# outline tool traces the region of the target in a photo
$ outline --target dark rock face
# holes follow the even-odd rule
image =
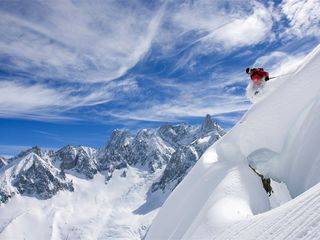
[[[61,169],[70,169],[75,167],[77,163],[77,161],[76,157],[77,153],[76,149],[72,146],[70,145],[68,145],[58,151],[56,154],[62,161],[61,165]]]
[[[159,189],[162,189],[163,191],[168,187],[172,190],[181,182],[184,177],[188,172],[189,169],[194,166],[194,165],[199,158],[199,157],[194,147],[190,146],[184,146],[186,147],[181,147],[176,151],[175,151],[171,157],[169,162],[165,169],[163,174],[159,182],[154,183],[152,187],[152,191],[155,191]]]
[[[186,124],[181,124],[175,126],[167,125],[160,127],[158,131],[162,139],[167,142],[174,146],[178,146],[183,144],[187,140],[188,142],[192,141],[195,137],[193,133],[195,129],[194,127]],[[189,138],[191,137],[192,139]]]
[[[22,168],[16,176],[14,174],[13,184],[17,189],[20,194],[36,195],[38,197],[42,199],[46,199],[50,198],[56,194],[60,190],[66,190],[73,191],[74,189],[71,181],[66,181],[49,163],[45,163],[40,157],[35,154],[30,154],[26,160],[29,166],[26,168]]]
[[[2,202],[3,203],[7,203],[11,197],[12,198],[14,195],[14,193],[9,193],[11,192],[2,191],[0,188],[0,206]]]
[[[130,163],[134,165],[139,165],[145,167],[153,173],[156,169],[163,167],[162,166],[167,163],[172,153],[171,146],[167,142],[163,141],[156,130],[146,129],[142,129],[144,130],[139,131],[133,141],[131,148],[132,148],[131,152],[133,153],[131,157]]]
[[[98,168],[96,160],[96,151],[95,149],[81,146],[77,149],[76,161],[76,165],[75,169],[78,173],[83,174],[86,178],[91,179],[93,178],[96,173],[97,175],[98,169]]]
[[[50,198],[56,194],[60,190],[65,190],[72,191],[74,190],[72,182],[66,179],[64,175],[60,173],[60,171],[52,166],[50,162],[47,162],[35,153],[31,150],[26,156],[25,153],[21,159],[17,158],[13,160],[17,162],[5,170],[5,174],[1,175],[0,196],[1,197],[0,201],[4,203],[15,194],[19,194],[30,195],[36,197],[40,199],[46,199]]]
[[[98,153],[98,159],[99,169],[103,171],[107,171],[107,176],[112,176],[112,174],[115,169],[119,169],[126,168],[128,165],[132,154],[131,149],[132,138],[129,131],[125,130],[121,130],[115,129],[110,138],[106,147]]]
[[[172,155],[166,167],[162,176],[158,182],[154,183],[152,187],[152,191],[155,191],[159,189],[165,190],[167,188],[172,191],[182,180],[187,174],[202,155],[206,150],[211,145],[225,134],[224,130],[211,119],[210,115],[207,115],[204,121],[200,127],[191,128],[190,132],[192,132],[191,137],[183,133],[184,139],[180,137],[180,144],[177,149]]]
[[[91,180],[98,171],[98,167],[96,159],[96,150],[92,148],[82,146],[76,147],[70,146],[72,145],[67,145],[61,149],[56,152],[53,156],[54,162],[60,163],[60,168],[62,171],[69,170],[73,171],[74,170],[81,175]]]

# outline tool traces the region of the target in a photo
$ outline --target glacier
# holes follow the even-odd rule
[[[146,236],[146,240],[179,239],[310,239],[320,239],[320,213],[319,209],[320,191],[320,150],[318,146],[320,138],[320,44],[307,56],[295,72],[289,75],[266,83],[263,94],[252,100],[254,103],[245,115],[230,131],[207,150],[189,173],[168,198],[156,216]],[[260,178],[249,168],[249,164],[253,166],[262,174],[273,179],[273,184],[283,183],[293,199],[282,202],[280,206],[275,207],[263,188]],[[282,188],[274,188],[274,196],[283,194]]]

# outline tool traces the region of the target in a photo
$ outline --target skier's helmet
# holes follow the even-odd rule
[[[249,74],[250,74],[251,70],[250,68],[246,68],[246,73]]]

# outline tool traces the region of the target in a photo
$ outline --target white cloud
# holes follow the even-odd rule
[[[283,52],[279,51],[275,51],[267,55],[259,57],[255,62],[253,66],[258,67],[259,67],[263,66],[266,70],[270,72],[271,76],[278,76],[283,75],[290,74],[296,71],[303,61],[307,53],[304,52],[296,54],[290,54]]]
[[[179,103],[157,104],[150,108],[135,110],[137,111],[132,111],[120,112],[122,111],[114,112],[106,112],[106,114],[122,119],[126,119],[142,121],[155,121],[168,122],[177,121],[182,118],[189,117],[202,117],[208,114],[212,115],[212,116],[232,113],[236,113],[245,111],[249,108],[250,104],[247,102],[242,102],[238,101],[240,102],[228,103],[219,106],[212,103],[212,106],[210,103],[204,104],[200,104],[195,103],[190,105]]]
[[[289,21],[290,28],[284,33],[296,36],[300,37],[311,36],[315,36],[320,37],[320,0],[284,0],[281,5],[282,13],[286,16]]]
[[[4,2],[0,6],[1,15],[0,30],[2,36],[0,40],[0,54],[4,56],[10,56],[11,60],[7,66],[22,71],[31,71],[38,77],[63,78],[70,81],[91,82],[104,82],[120,77],[140,60],[149,49],[152,41],[159,27],[164,10],[164,5],[157,11],[151,11],[138,1],[133,1],[124,6],[118,1],[97,1],[93,2],[61,0],[52,2],[46,1],[20,2],[21,7],[17,8],[17,3]]]
[[[163,19],[164,23],[155,41],[161,49],[164,57],[170,56],[177,56],[183,52],[183,56],[175,64],[173,71],[183,68],[193,70],[195,65],[194,62],[197,57],[203,55],[227,53],[242,47],[248,46],[252,46],[259,43],[273,41],[275,36],[272,32],[272,27],[274,23],[274,19],[272,5],[268,4],[263,4],[259,1],[245,0],[199,0],[197,1],[173,1],[168,9],[166,14]]]
[[[224,87],[235,82],[234,77],[232,81],[222,80],[221,78],[221,83],[217,83],[209,81],[204,82],[184,83],[176,83],[164,80],[162,84],[167,90],[170,89],[176,93],[175,97],[160,101],[155,100],[151,100],[146,103],[140,104],[134,109],[122,111],[121,110],[100,112],[101,115],[111,115],[116,118],[147,121],[163,121],[167,122],[174,121],[186,117],[202,117],[207,114],[218,115],[241,112],[247,110],[250,104],[245,98],[244,96],[238,96],[225,91]]]
[[[72,86],[68,87],[64,86],[59,88],[55,87],[49,87],[43,84],[30,84],[19,81],[0,80],[0,117],[16,117],[32,119],[36,119],[49,120],[49,121],[74,119],[69,117],[63,116],[63,112],[69,109],[73,109],[79,107],[95,105],[111,101],[117,99],[118,95],[128,92],[132,93],[138,89],[134,79],[130,79],[118,82],[111,82],[104,84],[99,84],[99,86],[83,85],[76,87]]]
[[[53,105],[59,105],[64,97],[63,94],[64,93],[60,94],[56,91],[52,89],[49,89],[41,85],[33,85],[27,86],[23,84],[14,82],[4,81],[0,81],[0,113],[6,112],[10,112],[11,110],[18,111],[27,111],[31,110],[35,108],[41,108]]]
[[[149,50],[161,24],[166,5],[159,3],[158,7],[151,8],[139,1],[122,2],[114,0],[89,2],[85,1],[58,0],[53,2],[36,0],[31,2],[19,1],[0,1],[0,12],[1,16],[0,27],[0,56],[3,69],[18,76],[5,75],[0,81],[0,117],[15,117],[52,120],[70,119],[64,116],[65,111],[79,107],[96,105],[118,99],[125,93],[134,94],[137,90],[138,86],[135,79],[116,79],[122,76],[131,68],[140,61]]]
[[[253,45],[270,39],[271,30],[273,23],[271,15],[268,9],[262,5],[256,4],[255,8],[252,14],[244,17],[240,19],[237,19],[217,30],[212,36],[208,37],[208,41],[211,37],[213,41],[222,45],[228,49],[236,47],[240,47],[244,46]]]
[[[174,34],[170,37],[175,38],[183,37],[184,33],[192,32],[199,33],[193,35],[199,37],[195,40],[186,45],[190,47],[200,42],[198,51],[205,53],[216,51],[223,51],[245,46],[257,44],[257,43],[270,40],[271,36],[271,30],[273,23],[271,11],[268,7],[256,1],[244,1],[198,0],[200,1],[185,2],[182,4],[176,4],[172,12],[172,16],[168,17],[172,27],[170,31],[174,30]],[[166,50],[171,49],[168,46]],[[167,33],[166,37],[170,38]]]

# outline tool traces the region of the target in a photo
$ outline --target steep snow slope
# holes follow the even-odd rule
[[[242,233],[246,229],[235,227],[242,224],[259,236],[269,223],[270,229],[280,229],[287,221],[298,227],[304,219],[307,223],[296,230],[294,237],[302,237],[319,236],[318,230],[320,223],[313,219],[320,216],[320,212],[316,205],[311,211],[303,211],[306,205],[310,206],[308,198],[317,199],[319,194],[319,186],[298,198],[270,211],[270,206],[268,198],[259,179],[248,166],[248,162],[255,166],[259,171],[265,175],[286,183],[291,195],[295,197],[312,187],[320,181],[320,149],[318,145],[320,138],[320,45],[309,54],[300,68],[291,76],[267,83],[264,96],[260,98],[234,128],[207,150],[188,175],[169,197],[161,209],[148,232],[146,239],[226,239],[233,234],[235,239],[257,239]],[[277,233],[271,239],[293,238]],[[287,214],[291,211],[295,211],[290,218]],[[272,227],[270,223],[274,217],[275,223]],[[229,232],[232,225],[233,232]],[[277,217],[278,212],[281,216]]]
[[[291,239],[320,239],[320,215],[319,211],[320,205],[320,184],[316,185],[298,197],[276,209],[267,212],[263,214],[257,215],[251,218],[245,219],[229,226],[223,233],[210,235],[211,239],[226,239],[230,240],[232,239],[237,240],[241,239],[250,240],[258,240]]]

